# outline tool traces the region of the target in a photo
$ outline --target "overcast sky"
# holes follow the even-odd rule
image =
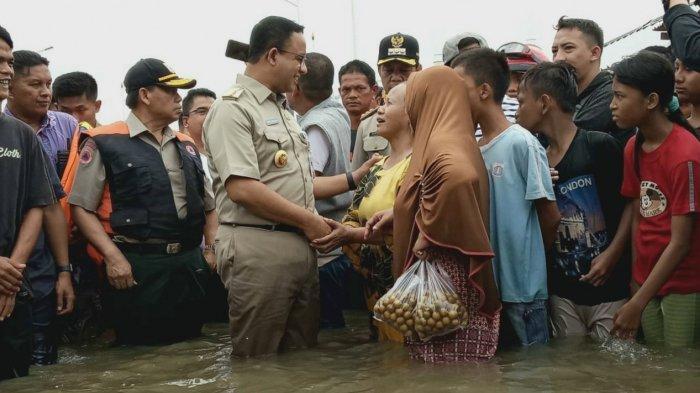
[[[300,20],[306,27],[307,50],[324,53],[332,59],[336,68],[356,57],[374,65],[377,58],[378,42],[382,37],[398,31],[416,36],[420,44],[422,63],[427,66],[439,59],[443,43],[447,38],[464,31],[479,32],[493,48],[510,41],[525,41],[537,44],[549,52],[554,33],[553,26],[561,15],[589,18],[598,22],[604,31],[606,41],[663,14],[659,0],[506,0],[476,1],[454,0],[402,1],[354,0],[355,27],[353,36],[352,0],[300,0],[298,9],[295,0],[232,0],[224,1],[202,0],[38,0],[33,2],[4,1],[0,24],[10,30],[16,49],[40,50],[53,47],[43,53],[51,62],[50,68],[54,77],[66,72],[78,70],[90,73],[97,79],[103,106],[98,120],[107,123],[125,118],[127,110],[124,104],[125,93],[121,85],[125,71],[140,58],[155,57],[164,60],[181,76],[197,78],[199,87],[207,87],[220,94],[234,82],[236,73],[243,70],[244,64],[223,56],[228,38],[248,42],[251,27],[264,16],[277,15]],[[659,34],[649,29],[605,49],[603,64],[609,64],[646,46],[660,43]]]

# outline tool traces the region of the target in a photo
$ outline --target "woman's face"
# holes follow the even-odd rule
[[[405,109],[405,102],[406,84],[402,83],[392,88],[388,95],[385,104],[379,108],[377,113],[378,133],[381,137],[389,138],[400,132],[409,132],[410,128],[408,115]]]
[[[614,94],[610,106],[613,120],[619,128],[625,129],[637,126],[650,114],[650,100],[641,91],[620,82],[615,77],[613,80],[613,90]]]

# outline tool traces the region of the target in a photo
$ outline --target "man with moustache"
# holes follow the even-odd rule
[[[411,73],[422,70],[422,66],[419,62],[419,43],[413,36],[399,33],[382,38],[379,46],[378,65],[380,77],[384,90],[387,94],[394,86],[407,81]],[[356,170],[375,153],[386,155],[390,152],[388,141],[377,134],[376,108],[362,116],[362,121],[359,125],[353,153],[352,170]]]
[[[177,90],[194,87],[196,80],[181,78],[160,60],[150,58],[138,61],[127,73],[123,83],[127,92],[126,105],[132,110],[126,120],[90,130],[81,150],[80,161],[69,197],[73,219],[85,238],[101,256],[110,286],[105,294],[105,300],[109,305],[119,344],[136,345],[165,344],[184,340],[200,335],[204,316],[206,283],[215,264],[213,246],[217,221],[213,199],[195,143],[190,137],[172,130],[168,125],[177,120],[181,113],[181,98]],[[200,247],[203,236],[205,240],[204,254]]]
[[[44,365],[56,363],[58,355],[57,350],[58,339],[55,324],[56,315],[65,315],[73,311],[74,291],[71,278],[72,267],[69,262],[68,241],[66,230],[66,221],[59,203],[55,202],[44,207],[43,229],[40,233],[31,256],[28,261],[26,275],[33,293],[32,308],[33,340],[33,363]],[[67,157],[72,136],[77,127],[77,121],[69,115],[49,110],[52,97],[51,89],[52,77],[48,67],[49,61],[36,52],[22,50],[14,52],[14,65],[15,73],[12,79],[8,101],[4,114],[22,121],[34,130],[46,155],[47,171],[56,200],[65,196],[59,180],[62,169]]]

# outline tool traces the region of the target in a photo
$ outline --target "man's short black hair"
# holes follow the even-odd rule
[[[306,62],[307,73],[299,77],[298,85],[300,90],[308,99],[317,104],[330,97],[332,93],[334,73],[334,68],[331,60],[325,55],[318,53],[307,53]]]
[[[510,82],[510,71],[505,54],[489,48],[477,48],[459,54],[451,63],[452,68],[459,68],[472,77],[477,85],[485,83],[491,86],[493,93],[493,98],[496,103],[502,103]]]
[[[270,16],[263,19],[253,27],[250,38],[248,58],[248,62],[253,63],[257,63],[264,54],[271,48],[285,49],[285,45],[293,33],[303,33],[304,27],[291,20],[277,16]]]
[[[672,50],[670,46],[652,45],[654,46],[649,46],[643,49],[644,50],[656,53],[661,55],[668,59],[672,64],[675,63],[676,58],[674,55]]]
[[[574,113],[578,98],[576,76],[574,68],[565,62],[543,62],[533,67],[526,72],[521,82],[523,88],[532,92],[534,96],[539,97],[544,94],[549,95],[556,102],[563,112],[570,114]]]
[[[83,72],[77,71],[64,74],[59,76],[53,81],[52,88],[52,94],[54,99],[59,99],[69,97],[75,97],[84,96],[91,101],[96,101],[98,94],[98,89],[96,81],[90,74]]]
[[[215,100],[217,97],[215,93],[211,90],[206,88],[197,88],[193,89],[190,89],[185,97],[182,102],[182,115],[187,117],[192,109],[193,103],[195,98],[200,97],[209,97]]]
[[[11,49],[13,48],[13,42],[9,33],[3,26],[0,26],[0,40],[2,40],[6,42]]]
[[[14,67],[15,75],[20,75],[24,76],[28,74],[30,68],[35,66],[42,65],[49,66],[49,61],[45,58],[36,52],[25,50],[13,51],[14,59]]]
[[[576,29],[582,32],[584,36],[586,36],[592,45],[600,47],[601,51],[604,47],[604,35],[602,30],[598,24],[594,21],[586,19],[572,18],[567,18],[566,16],[562,16],[555,27],[555,30],[568,29]]]
[[[376,79],[376,75],[373,69],[365,62],[356,59],[351,61],[347,63],[341,67],[338,73],[338,80],[340,84],[343,75],[353,73],[359,73],[364,74],[367,78],[370,87],[373,87],[377,85]]]

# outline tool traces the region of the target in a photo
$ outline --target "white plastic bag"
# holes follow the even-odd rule
[[[392,288],[377,301],[374,307],[374,318],[385,323],[405,335],[410,336],[415,333],[414,326],[413,312],[417,302],[419,283],[419,279],[416,274],[420,267],[417,263],[403,273],[396,281]]]
[[[416,305],[414,309],[414,329],[418,337],[423,341],[427,341],[434,337],[445,335],[467,326],[468,320],[468,314],[465,306],[460,299],[449,276],[434,264],[426,261],[421,261],[421,266],[417,275],[421,278]]]
[[[460,300],[448,275],[432,263],[424,260],[419,260],[406,270],[389,291],[376,302],[374,309],[374,318],[389,325],[408,337],[417,337],[425,342],[434,337],[444,335],[455,331],[466,326],[468,321],[468,315],[465,307]]]

